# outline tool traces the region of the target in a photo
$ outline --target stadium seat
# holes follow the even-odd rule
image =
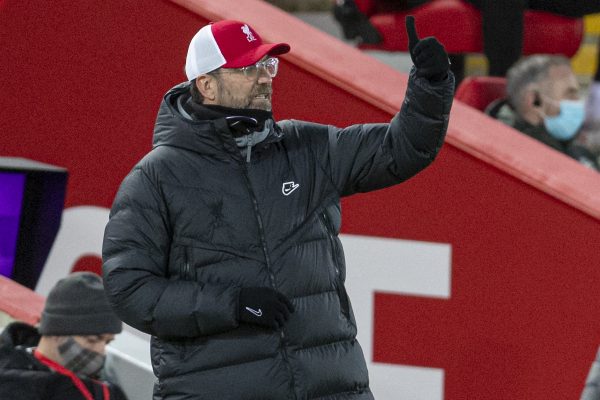
[[[435,0],[409,10],[389,12],[377,9],[377,0],[355,0],[359,9],[368,16],[371,23],[379,32],[383,39],[381,43],[358,45],[362,49],[393,51],[407,51],[407,36],[405,26],[405,15],[415,15],[420,37],[435,36],[444,44],[449,54],[483,53],[482,26],[481,14],[477,8],[463,0]],[[562,54],[571,58],[578,50],[584,34],[583,19],[563,17],[546,12],[527,10],[524,17],[524,36],[523,55],[544,53],[551,54]]]
[[[461,82],[456,91],[455,98],[470,106],[475,108],[481,111],[485,111],[488,106],[494,101],[506,97],[506,79],[501,77],[475,76],[467,77]]]

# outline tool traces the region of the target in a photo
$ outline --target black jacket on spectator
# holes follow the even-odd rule
[[[7,326],[0,337],[0,399],[15,400],[85,400],[84,396],[76,387],[70,378],[52,370],[38,360],[32,353],[31,348],[38,344],[40,336],[36,328],[20,322],[16,322]],[[95,380],[79,377],[96,400],[104,399],[102,385]],[[125,396],[119,388],[107,382],[102,382],[109,387],[111,400],[126,400]]]
[[[161,104],[155,128],[153,150],[137,164],[123,182],[116,197],[106,229],[103,248],[105,286],[111,302],[124,322],[153,335],[151,352],[154,371],[160,381],[155,387],[156,399],[254,400],[315,399],[372,399],[365,360],[356,336],[355,318],[345,288],[345,262],[338,234],[341,222],[339,197],[380,189],[404,181],[431,163],[443,144],[455,85],[451,74],[444,82],[432,83],[418,77],[412,72],[402,110],[388,123],[357,125],[343,128],[293,120],[279,121],[264,141],[253,147],[250,163],[241,154],[224,119],[194,121],[183,117],[180,105],[189,101],[189,83],[182,84],[169,91]],[[238,323],[238,297],[241,287],[272,287],[291,299],[296,309],[283,329],[275,331]],[[325,100],[318,106],[336,108]],[[366,265],[352,268],[373,268]]]
[[[559,140],[550,135],[543,124],[535,126],[520,118],[516,111],[510,106],[506,100],[500,100],[495,103],[492,109],[487,111],[489,115],[499,120],[532,138],[537,140],[570,157],[578,161],[582,164],[590,168],[600,171],[600,167],[596,161],[595,156],[586,148],[575,143],[575,139],[564,141]]]

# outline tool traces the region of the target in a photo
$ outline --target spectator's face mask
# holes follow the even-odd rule
[[[544,125],[549,134],[558,140],[563,141],[567,141],[573,138],[577,133],[583,124],[585,117],[585,108],[583,100],[561,100],[559,103],[560,111],[558,115],[554,116],[544,116]]]
[[[86,348],[80,344],[72,337],[68,337],[58,348],[58,352],[62,358],[64,367],[79,375],[83,375],[89,377],[94,378],[98,376],[104,365],[106,356],[98,352]]]

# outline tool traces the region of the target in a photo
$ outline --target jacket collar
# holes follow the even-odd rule
[[[223,158],[225,151],[241,157],[233,135],[225,119],[226,114],[221,110],[215,110],[211,107],[206,109],[204,113],[198,113],[183,105],[190,100],[189,88],[190,82],[184,82],[169,90],[165,95],[159,109],[155,126],[153,138],[153,148],[160,146],[169,146],[181,148],[199,153]],[[262,143],[266,144],[281,140],[282,130],[274,123],[273,127]],[[205,119],[198,119],[197,115],[203,115]]]

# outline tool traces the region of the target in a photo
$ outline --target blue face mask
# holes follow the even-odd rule
[[[560,113],[556,116],[544,118],[544,124],[549,134],[558,140],[565,141],[572,139],[577,133],[583,124],[585,117],[584,101],[560,100]]]

